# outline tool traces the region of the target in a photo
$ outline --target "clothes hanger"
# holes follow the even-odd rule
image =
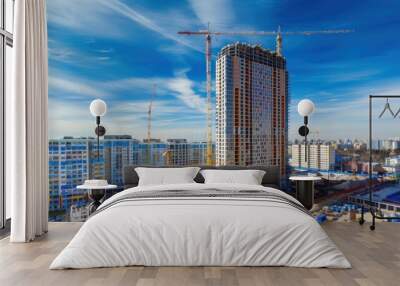
[[[396,118],[400,113],[400,107],[396,113],[395,112],[394,118]]]
[[[400,111],[400,108],[399,110],[396,114],[396,116],[395,115],[390,106],[390,104],[388,98],[386,98],[386,103],[383,110],[379,116],[380,119],[384,114],[386,111],[387,109],[390,112],[393,117],[396,117],[397,115]]]

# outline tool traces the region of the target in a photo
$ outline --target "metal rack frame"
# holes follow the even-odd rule
[[[400,95],[369,95],[369,171],[369,176],[368,187],[369,195],[368,208],[372,216],[372,225],[370,225],[370,230],[375,230],[375,225],[376,219],[385,219],[389,220],[394,219],[399,219],[400,217],[388,217],[382,216],[377,213],[377,209],[374,204],[372,200],[372,171],[373,173],[372,166],[372,104],[374,99],[380,99],[399,98],[400,100]],[[364,216],[365,211],[364,210],[365,207],[363,202],[361,217],[359,221],[360,225],[364,224],[365,221]]]

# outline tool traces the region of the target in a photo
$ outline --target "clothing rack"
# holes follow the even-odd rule
[[[369,171],[368,189],[369,193],[368,208],[372,216],[372,223],[370,226],[370,230],[375,230],[375,225],[376,219],[385,219],[390,221],[392,219],[399,219],[400,217],[388,217],[382,216],[377,213],[377,209],[372,199],[372,194],[373,190],[372,186],[373,182],[372,172],[373,174],[372,165],[372,109],[373,99],[386,99],[387,103],[390,98],[399,98],[400,100],[400,95],[369,95]],[[365,219],[364,219],[365,207],[363,202],[362,208],[361,217],[359,221],[360,225],[364,224]],[[385,108],[381,114],[380,117],[382,116],[386,109],[386,104]],[[398,111],[394,117],[394,118],[398,115]]]

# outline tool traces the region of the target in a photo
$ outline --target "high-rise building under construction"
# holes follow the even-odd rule
[[[279,166],[282,178],[286,175],[287,155],[288,119],[288,75],[285,58],[278,53],[269,51],[258,45],[250,45],[238,43],[224,46],[218,55],[216,67],[216,165],[269,166]]]

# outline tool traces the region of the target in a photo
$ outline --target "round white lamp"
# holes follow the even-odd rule
[[[298,131],[300,136],[302,136],[306,139],[304,140],[305,144],[305,162],[307,162],[308,153],[307,138],[308,133],[309,135],[309,130],[307,126],[308,124],[308,116],[312,114],[313,113],[315,109],[315,105],[314,104],[311,100],[307,99],[304,99],[299,102],[297,107],[298,111],[299,114],[304,117],[304,125],[300,127]]]
[[[107,106],[105,102],[103,100],[99,99],[96,99],[92,101],[90,105],[90,111],[92,115],[96,117],[100,117],[105,115],[107,111]]]
[[[297,109],[298,107],[298,112],[301,116],[306,117],[313,113],[315,109],[315,105],[314,104],[311,100],[307,99],[302,99],[298,104]]]
[[[90,111],[93,116],[96,117],[96,124],[97,126],[95,130],[95,134],[97,135],[97,157],[98,161],[100,157],[99,146],[99,137],[105,135],[106,131],[104,127],[100,125],[100,117],[104,116],[106,114],[107,110],[107,106],[105,102],[100,99],[96,99],[91,102],[90,107]]]

